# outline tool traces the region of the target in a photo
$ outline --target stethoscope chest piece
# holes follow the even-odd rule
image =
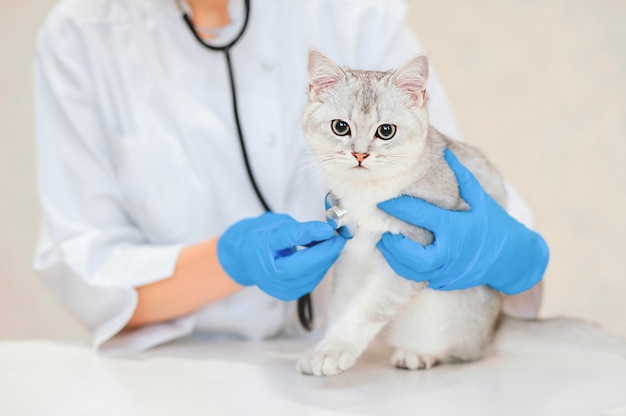
[[[327,223],[333,227],[337,232],[338,234],[347,239],[353,238],[356,233],[357,229],[356,223],[351,219],[347,210],[341,207],[338,200],[330,191],[326,196],[325,201]]]

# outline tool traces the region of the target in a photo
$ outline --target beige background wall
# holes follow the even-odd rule
[[[615,0],[498,0],[409,0],[411,23],[443,78],[466,140],[484,149],[535,210],[536,226],[551,245],[552,257],[546,280],[543,316],[569,315],[597,322],[612,331],[626,337],[626,218],[626,94],[626,3]],[[0,5],[0,263],[0,338],[86,338],[86,334],[46,293],[29,267],[36,230],[38,211],[34,189],[34,167],[30,62],[36,30],[54,0],[24,0]]]
[[[31,61],[36,32],[46,13],[57,2],[53,0],[23,0],[11,2],[5,1],[0,2],[0,308],[0,338],[46,337],[51,338],[86,337],[86,333],[74,322],[42,287],[30,267],[31,259],[38,221],[38,207],[35,193],[34,172],[34,147],[32,115]]]

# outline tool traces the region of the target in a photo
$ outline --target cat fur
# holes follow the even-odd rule
[[[309,54],[309,100],[302,115],[305,137],[324,173],[327,186],[357,225],[357,233],[347,243],[336,265],[326,333],[315,348],[304,353],[296,365],[301,373],[319,375],[336,375],[350,368],[377,335],[391,348],[391,365],[412,370],[449,362],[475,360],[482,357],[493,336],[501,310],[500,295],[486,286],[454,291],[437,291],[395,274],[375,245],[384,232],[400,233],[424,245],[432,243],[434,235],[425,229],[413,226],[387,214],[377,207],[378,203],[402,195],[411,195],[450,210],[466,210],[470,207],[461,198],[456,177],[443,157],[446,147],[473,173],[487,193],[506,208],[506,196],[502,177],[488,160],[475,148],[447,137],[428,124],[426,85],[428,75],[428,62],[425,56],[414,57],[399,69],[382,72],[340,68],[320,51],[312,49]],[[397,125],[395,137],[387,141],[375,137],[376,127],[385,123]],[[331,130],[331,121],[337,119],[348,121],[351,135],[339,137]],[[369,154],[360,167],[352,152]]]

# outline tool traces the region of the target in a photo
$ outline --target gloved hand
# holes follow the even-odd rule
[[[411,280],[428,282],[430,288],[442,290],[463,289],[484,284],[507,294],[515,294],[527,290],[540,281],[548,264],[549,250],[543,238],[514,219],[494,200],[485,192],[472,174],[462,165],[450,151],[446,150],[445,158],[457,177],[462,198],[471,206],[470,211],[449,211],[430,204],[420,199],[404,196],[382,202],[378,206],[387,213],[411,224],[428,229],[434,234],[434,242],[426,247],[400,234],[384,233],[377,246],[395,272]]]
[[[217,246],[218,258],[222,267],[230,277],[238,283],[245,286],[255,285],[268,294],[282,300],[293,300],[313,290],[339,256],[341,250],[345,244],[345,239],[334,235],[334,229],[326,223],[316,221],[301,223],[286,214],[265,213],[259,217],[241,220],[228,228],[220,238]],[[297,246],[311,246],[306,248],[296,249]]]

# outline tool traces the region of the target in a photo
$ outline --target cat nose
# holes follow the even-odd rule
[[[359,164],[371,154],[367,153],[352,152],[352,154],[359,163]]]

